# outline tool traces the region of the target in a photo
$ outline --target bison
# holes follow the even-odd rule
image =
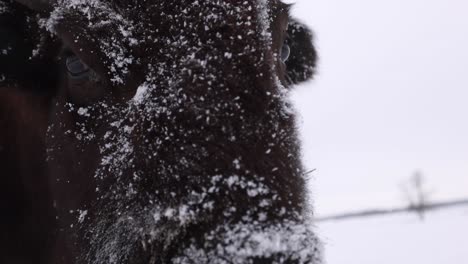
[[[316,55],[310,30],[289,16],[289,6],[278,0],[207,0],[203,1],[127,0],[1,0],[1,32],[0,91],[0,160],[2,180],[2,237],[0,251],[2,263],[265,263],[321,263],[320,244],[312,229],[294,112],[287,97],[289,86],[309,80],[315,72]]]

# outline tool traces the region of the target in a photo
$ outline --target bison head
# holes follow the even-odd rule
[[[287,99],[287,85],[308,80],[314,72],[316,56],[309,29],[289,17],[289,6],[277,0],[234,0],[180,1],[125,0],[23,1],[40,12],[43,17],[40,23],[57,37],[64,46],[58,57],[62,75],[51,115],[47,138],[49,177],[57,212],[58,230],[54,261],[62,263],[319,263],[318,243],[308,224],[305,186],[293,111]]]

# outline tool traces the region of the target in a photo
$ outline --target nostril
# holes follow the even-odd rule
[[[68,57],[66,60],[66,66],[67,70],[72,77],[79,77],[89,72],[89,67],[81,61],[78,57],[73,55],[73,56]]]

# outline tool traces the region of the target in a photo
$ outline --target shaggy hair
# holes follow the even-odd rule
[[[43,215],[56,214],[56,221],[41,225],[55,235],[43,263],[320,263],[320,244],[312,231],[294,112],[287,98],[287,86],[309,80],[315,71],[316,56],[311,33],[305,26],[289,17],[289,6],[277,0],[245,0],[171,1],[129,0],[31,1],[20,1],[33,9],[16,19],[26,19],[20,30],[2,24],[2,29],[16,32],[7,42],[29,36],[27,29],[37,23],[53,35],[39,34],[41,58],[37,65],[42,66],[52,61],[48,74],[42,67],[34,71],[39,81],[35,87],[26,84],[20,68],[5,72],[10,81],[0,87],[26,87],[40,94],[18,108],[13,113],[38,111],[42,117],[31,122],[36,127],[48,127],[47,136],[43,129],[31,130],[38,138],[29,148],[41,152],[47,150],[47,171],[41,168],[49,184],[44,190],[54,202],[54,209],[47,203]],[[14,56],[22,57],[36,48],[32,45],[13,51]],[[20,130],[29,128],[5,118],[9,127]],[[1,136],[1,143],[11,149],[8,138],[13,130]],[[5,103],[15,102],[12,96],[0,93]],[[33,158],[40,166],[45,165],[41,154]],[[13,165],[26,158],[15,154]],[[10,8],[24,9],[7,0]],[[24,101],[29,96],[14,92]],[[18,60],[23,65],[30,65],[29,60]],[[0,69],[9,68],[2,60]],[[22,177],[32,180],[31,172]],[[36,12],[33,20],[27,13]],[[33,106],[42,100],[41,108]],[[1,108],[0,117],[7,111]]]

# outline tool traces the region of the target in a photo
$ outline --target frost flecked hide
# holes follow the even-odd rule
[[[62,62],[72,52],[100,78],[86,79],[87,85],[70,86],[75,80],[65,74],[63,78],[70,81],[61,85],[51,109],[47,139],[49,176],[57,214],[58,233],[51,263],[306,263],[321,264],[321,246],[313,230],[296,130],[294,110],[289,102],[285,68],[279,57],[288,18],[287,5],[275,0],[144,1],[62,0],[55,3],[52,12],[40,18],[40,25],[62,42],[67,53],[57,56]],[[73,98],[87,93],[71,93],[70,89],[90,89],[104,86],[106,93],[91,103]]]

